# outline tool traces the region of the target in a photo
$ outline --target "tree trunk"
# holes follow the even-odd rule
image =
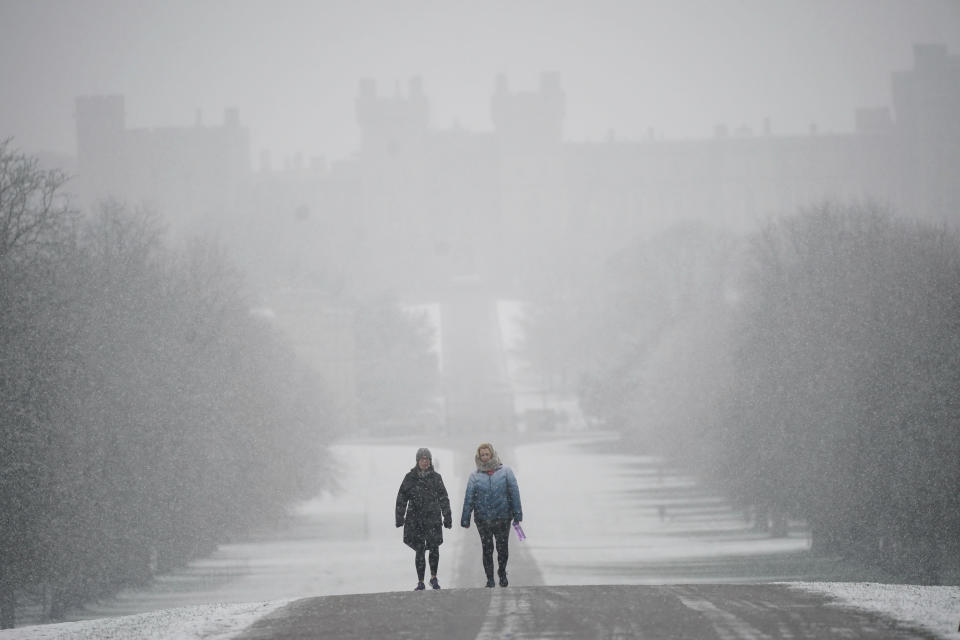
[[[15,591],[12,585],[5,580],[0,583],[0,629],[7,629],[15,627],[15,608],[16,602]]]
[[[772,524],[770,534],[772,538],[784,538],[788,536],[788,519],[786,513],[779,509],[774,509],[771,516]]]

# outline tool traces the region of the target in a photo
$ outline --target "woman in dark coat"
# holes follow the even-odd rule
[[[452,526],[452,518],[448,494],[441,476],[433,469],[431,452],[426,448],[420,448],[416,455],[417,464],[405,475],[398,492],[395,511],[396,527],[403,527],[403,542],[415,550],[415,565],[418,577],[418,583],[415,590],[425,590],[424,580],[426,560],[424,551],[429,550],[429,562],[432,576],[430,583],[433,589],[440,589],[437,574],[439,559],[439,546],[443,541],[441,525],[449,530]]]

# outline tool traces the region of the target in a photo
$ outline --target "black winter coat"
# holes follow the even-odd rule
[[[449,497],[441,476],[431,466],[421,477],[416,466],[406,474],[399,489],[396,502],[395,517],[397,527],[404,526],[403,542],[414,549],[436,549],[443,541],[441,525],[449,528],[453,525]]]

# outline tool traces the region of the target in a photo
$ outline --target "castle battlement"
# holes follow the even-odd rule
[[[563,139],[563,124],[566,106],[566,97],[561,85],[560,74],[555,72],[543,72],[540,77],[539,85],[536,91],[511,91],[506,76],[502,74],[497,78],[495,89],[490,105],[491,117],[501,144],[509,148],[525,148],[560,144]]]

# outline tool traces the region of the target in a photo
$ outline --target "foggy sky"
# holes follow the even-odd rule
[[[30,152],[75,153],[73,103],[76,95],[124,94],[128,127],[193,125],[199,109],[205,124],[222,124],[224,108],[238,107],[241,122],[251,128],[252,156],[269,149],[275,167],[295,152],[336,161],[354,151],[360,138],[352,106],[360,77],[374,77],[382,96],[420,75],[431,104],[431,126],[445,130],[457,123],[469,130],[490,131],[489,101],[497,73],[506,73],[513,90],[534,90],[541,70],[560,71],[567,97],[566,140],[602,140],[611,129],[620,137],[639,139],[652,129],[659,138],[710,137],[716,124],[747,125],[758,133],[769,116],[774,134],[806,133],[814,122],[822,132],[852,131],[855,107],[890,105],[890,72],[911,67],[913,43],[945,43],[952,53],[960,53],[960,0],[704,0],[662,1],[580,0],[442,0],[263,0],[163,0],[0,0],[0,137],[14,136],[16,146]]]

